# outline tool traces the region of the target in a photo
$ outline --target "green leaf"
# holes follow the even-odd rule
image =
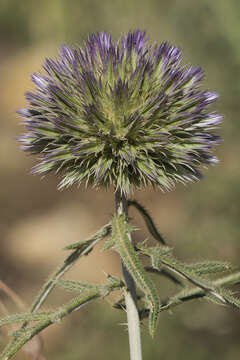
[[[36,321],[48,319],[51,316],[52,312],[42,312],[40,313],[30,313],[11,315],[6,317],[0,320],[0,327],[8,324],[21,322],[28,321]]]
[[[71,248],[76,249],[68,256],[67,256],[62,265],[59,266],[44,285],[42,289],[33,304],[32,303],[31,312],[36,312],[43,303],[48,295],[52,290],[56,284],[56,280],[59,280],[73,265],[80,257],[88,254],[99,241],[111,231],[111,223],[108,223],[94,235],[90,238],[81,242],[70,245],[67,249]],[[23,326],[27,326],[27,320],[23,325]]]
[[[207,262],[198,263],[192,264],[187,264],[184,266],[190,270],[188,271],[192,271],[199,275],[210,274],[212,274],[227,271],[231,269],[231,265],[230,264],[226,262],[221,262],[209,261]]]
[[[115,240],[113,236],[111,236],[107,239],[106,240],[104,246],[102,250],[104,251],[109,250],[115,245]]]
[[[233,295],[235,294],[230,290],[222,287],[218,289],[219,294],[223,297],[226,303],[227,304],[239,309],[240,309],[240,299]]]
[[[17,330],[13,333],[14,339],[9,343],[0,356],[0,360],[7,360],[14,356],[19,349],[29,340],[34,336],[50,325],[60,321],[66,316],[74,311],[76,311],[81,308],[81,307],[98,298],[107,296],[112,291],[120,289],[123,285],[121,281],[109,275],[109,283],[106,285],[98,285],[80,284],[76,282],[68,281],[59,281],[61,285],[72,288],[75,287],[74,291],[77,290],[77,287],[83,287],[86,291],[80,296],[77,297],[53,311],[48,313],[30,314],[25,314],[14,317],[16,321],[33,321],[41,320],[37,324],[32,327],[28,327],[21,328]],[[8,318],[8,323],[12,322],[13,319]]]
[[[80,293],[84,291],[91,291],[96,290],[97,292],[100,287],[98,286],[92,285],[87,283],[83,283],[75,281],[67,280],[58,280],[57,282],[56,280],[56,285],[57,285],[67,290],[71,291],[80,292]]]
[[[159,301],[158,294],[153,283],[148,277],[146,272],[140,262],[132,245],[129,235],[129,226],[124,216],[119,216],[115,215],[112,221],[112,236],[115,240],[115,248],[129,272],[131,274],[137,285],[144,293],[149,303],[150,310],[149,319],[149,329],[151,336],[155,336],[154,335],[156,329],[159,310]]]
[[[217,288],[212,281],[203,277],[198,271],[196,271],[197,266],[198,265],[194,266],[179,262],[173,255],[171,249],[163,246],[158,246],[160,247],[140,249],[143,253],[150,256],[152,260],[152,266],[159,270],[164,266],[165,266],[169,269],[188,281],[204,290],[207,293],[214,296],[224,304],[227,304],[238,307],[238,301],[229,294],[229,293]],[[199,268],[203,268],[202,264]]]
[[[69,250],[78,249],[81,251],[85,250],[88,247],[96,241],[98,241],[102,239],[108,235],[110,233],[111,229],[111,222],[109,222],[109,223],[105,225],[95,234],[89,238],[82,241],[77,242],[72,244],[65,247],[64,250]],[[91,248],[90,252],[92,250]]]
[[[123,281],[116,277],[110,274],[108,274],[107,277],[107,279],[109,282],[110,287],[120,286],[121,287],[125,286],[123,282]]]

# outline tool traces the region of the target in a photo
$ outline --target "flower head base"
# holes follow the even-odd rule
[[[150,44],[143,31],[133,31],[122,37],[115,43],[108,33],[92,34],[82,48],[72,49],[65,46],[61,49],[60,56],[54,60],[46,59],[43,75],[31,75],[36,87],[35,93],[27,93],[26,97],[30,104],[29,108],[18,111],[24,119],[28,132],[19,138],[23,149],[41,156],[41,161],[32,172],[43,174],[53,171],[61,173],[62,177],[60,188],[84,181],[91,184],[107,186],[113,184],[115,188],[127,194],[134,188],[150,184],[158,185],[163,189],[172,189],[176,182],[187,182],[198,179],[200,175],[198,168],[201,164],[212,164],[218,160],[212,154],[212,149],[219,141],[219,137],[212,132],[221,121],[221,116],[210,110],[211,104],[218,98],[216,93],[202,90],[200,85],[203,75],[201,68],[181,65],[182,57],[179,49],[164,42],[159,46]]]

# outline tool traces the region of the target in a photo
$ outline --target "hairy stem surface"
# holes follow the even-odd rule
[[[136,288],[135,283],[131,275],[128,271],[124,264],[122,263],[123,276],[127,286],[127,290],[124,292],[126,308],[127,313],[128,329],[129,338],[130,354],[130,360],[142,360],[141,340],[140,327],[140,323],[138,310],[137,303]],[[126,219],[128,216],[128,203],[126,197],[117,190],[115,197],[116,205],[116,211],[118,215],[124,215]],[[129,237],[130,239],[130,232]]]

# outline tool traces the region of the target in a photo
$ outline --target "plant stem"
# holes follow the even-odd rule
[[[130,360],[142,360],[141,340],[140,327],[140,323],[138,310],[137,303],[136,288],[135,283],[131,275],[128,271],[124,264],[122,263],[123,276],[127,286],[127,290],[124,292],[126,308],[127,315],[128,329],[129,338],[130,354]],[[115,195],[116,207],[116,211],[119,215],[123,215],[128,219],[128,204],[126,196],[117,191]],[[128,235],[131,241],[130,232]]]

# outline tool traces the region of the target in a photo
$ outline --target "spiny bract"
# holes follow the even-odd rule
[[[33,74],[32,79],[36,86],[35,93],[25,93],[30,105],[28,109],[22,109],[17,112],[23,117],[28,132],[18,139],[22,144],[22,149],[41,156],[41,162],[33,169],[34,173],[45,174],[52,171],[59,172],[62,176],[60,188],[84,181],[91,184],[107,186],[111,184],[123,193],[128,194],[132,188],[150,184],[159,186],[163,189],[172,189],[176,182],[188,182],[200,178],[199,165],[216,163],[217,159],[212,154],[212,147],[221,140],[212,131],[221,121],[221,116],[210,110],[211,105],[217,98],[217,93],[200,89],[203,73],[200,67],[193,67],[181,64],[182,60],[181,50],[165,42],[151,45],[144,32],[138,30],[129,33],[115,42],[110,34],[104,32],[90,35],[83,47],[73,49],[63,45],[59,57],[54,60],[47,59],[43,67],[44,71],[42,75]]]

